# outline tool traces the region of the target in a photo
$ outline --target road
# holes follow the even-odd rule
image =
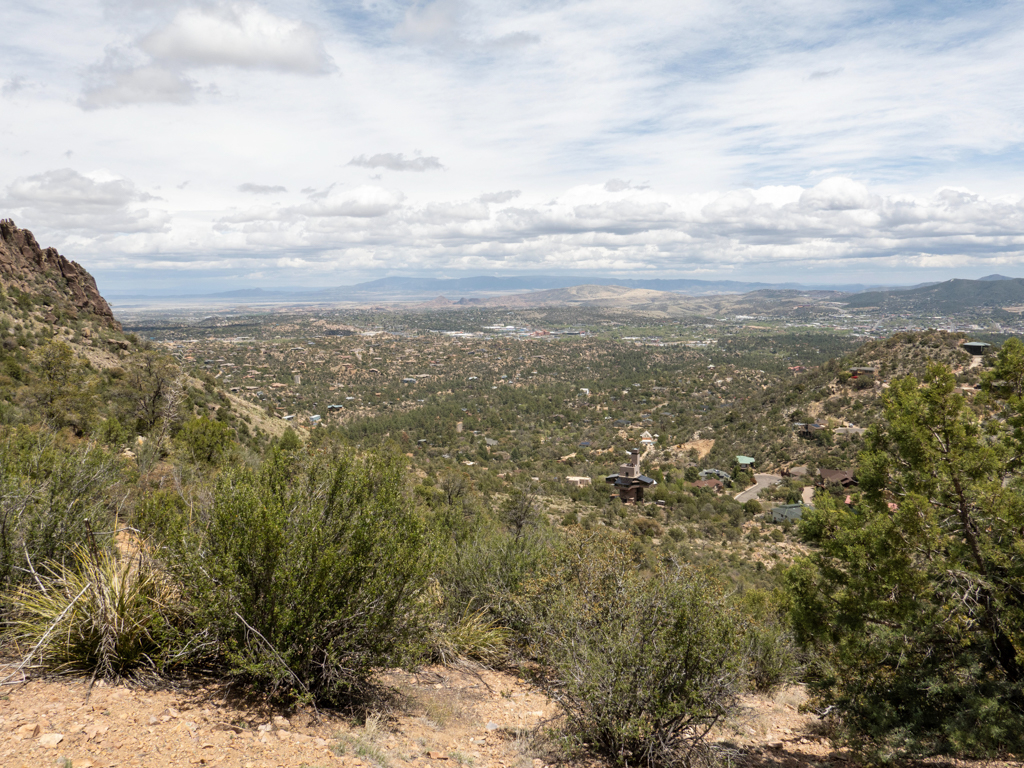
[[[771,474],[754,474],[755,485],[741,492],[734,497],[736,501],[743,503],[757,497],[761,490],[782,481],[782,476]]]

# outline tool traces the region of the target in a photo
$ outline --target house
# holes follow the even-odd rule
[[[575,476],[568,476],[564,479],[572,486],[577,487],[584,487],[591,486],[592,482],[591,477]]]
[[[715,478],[725,481],[730,481],[732,476],[723,471],[714,468],[710,468],[701,471],[698,476],[702,479]]]
[[[740,455],[736,455],[736,463],[742,468],[752,468],[755,463],[756,463],[756,459],[752,457]]]
[[[967,352],[973,356],[980,356],[987,353],[991,345],[983,342],[964,342],[962,346]]]
[[[320,415],[313,415],[309,417],[310,423],[314,426],[318,425],[322,420]]]
[[[330,404],[327,406],[327,410],[329,413],[339,411],[344,409],[343,405],[334,404]]]
[[[796,422],[792,425],[796,428],[798,434],[803,437],[809,437],[820,431],[825,430],[828,428],[826,424],[818,423],[806,423]]]
[[[640,456],[639,449],[633,449],[630,453],[628,462],[619,466],[619,473],[608,475],[605,479],[606,483],[614,485],[622,502],[626,503],[643,502],[643,495],[644,489],[656,485],[657,481],[640,473]]]
[[[645,430],[640,436],[641,440],[641,445],[648,446],[653,446],[655,442],[655,438],[650,432]]]
[[[862,375],[869,376],[874,376],[877,372],[877,367],[853,367],[849,369],[850,376],[855,379]]]
[[[771,508],[772,520],[777,523],[791,521],[797,521],[801,519],[802,513],[806,507],[803,504],[798,503],[794,504],[785,504]]]
[[[857,484],[853,470],[836,470],[819,468],[818,473],[821,479],[821,484],[835,483],[845,488],[852,486]]]

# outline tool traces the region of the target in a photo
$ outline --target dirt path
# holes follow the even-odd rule
[[[87,698],[85,681],[75,678],[40,678],[0,690],[0,766],[7,768],[152,768],[204,766],[236,768],[546,768],[553,760],[531,735],[558,716],[555,706],[536,690],[515,676],[492,671],[431,667],[415,673],[392,672],[381,681],[397,692],[393,706],[359,724],[337,712],[276,710],[264,701],[243,700],[221,683],[193,683],[168,690],[98,684]],[[850,754],[833,748],[819,718],[803,710],[807,695],[796,685],[772,697],[746,696],[736,716],[716,729],[711,738],[728,752],[728,763],[756,768],[819,768],[827,764],[849,764]],[[1020,763],[929,760],[927,768],[943,766],[1001,768]],[[600,764],[588,760],[585,768],[600,768]]]

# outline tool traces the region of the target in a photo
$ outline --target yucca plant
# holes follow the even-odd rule
[[[498,664],[506,659],[509,653],[508,644],[510,631],[494,622],[490,617],[486,609],[473,612],[468,611],[452,623],[437,627],[433,639],[433,649],[435,657],[442,663],[448,665],[463,659],[470,659],[490,665]]]
[[[162,651],[161,643],[177,611],[176,593],[166,576],[141,552],[130,557],[79,545],[74,548],[68,562],[48,562],[40,568],[35,583],[22,585],[9,596],[13,617],[6,634],[28,653],[27,659],[54,670],[87,672],[104,679],[118,679],[146,666],[155,667]]]

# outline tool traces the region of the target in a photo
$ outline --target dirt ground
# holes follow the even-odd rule
[[[555,707],[538,691],[514,676],[489,670],[433,667],[414,673],[392,672],[381,681],[396,692],[391,706],[359,723],[340,713],[309,708],[278,711],[264,702],[240,697],[222,683],[198,681],[155,688],[97,683],[89,693],[87,679],[40,676],[0,687],[0,766],[7,768],[91,768],[189,766],[216,766],[220,768],[457,768],[542,768],[553,762],[533,735],[558,715]],[[815,715],[799,711],[806,697],[801,687],[791,687],[772,697],[747,697],[737,717],[715,730],[713,737],[726,751],[726,764],[756,768],[803,768],[850,763],[850,754],[833,748]],[[1003,761],[984,764],[950,760],[927,762],[931,766],[999,768],[1020,763]],[[0,668],[0,681],[9,674]]]

